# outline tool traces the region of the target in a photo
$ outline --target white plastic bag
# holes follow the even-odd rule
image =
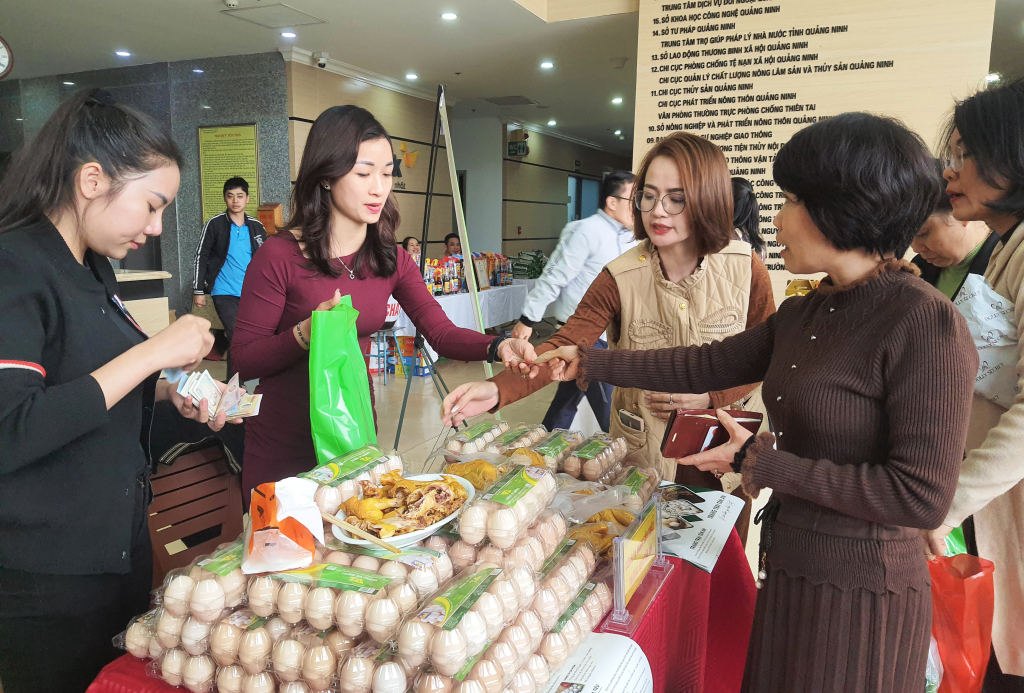
[[[975,385],[975,393],[1007,409],[1012,405],[1018,392],[1019,375],[1017,371],[1018,355],[1017,329],[1014,320],[1014,307],[1011,302],[998,294],[982,275],[969,274],[955,301],[956,306],[964,317],[979,353],[979,369]]]
[[[937,642],[934,636],[931,636],[930,646],[926,666],[926,674],[925,693],[937,693],[943,678],[943,668],[938,649]]]

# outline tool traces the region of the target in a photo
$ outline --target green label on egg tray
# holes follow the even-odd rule
[[[520,427],[511,430],[494,439],[491,444],[495,446],[505,446],[509,445],[527,433],[531,429],[528,427]]]
[[[243,559],[243,541],[239,539],[223,549],[216,552],[209,558],[199,562],[197,565],[208,571],[220,576],[226,576],[241,566]]]
[[[571,445],[565,438],[561,432],[551,434],[548,438],[533,449],[537,453],[542,456],[557,457]]]
[[[559,633],[567,622],[572,619],[577,612],[596,587],[596,583],[588,582],[582,587],[580,591],[559,618],[553,627],[550,632]]]
[[[307,568],[297,570],[274,573],[270,575],[272,579],[318,587],[327,587],[344,591],[355,591],[371,594],[375,594],[392,582],[391,578],[359,569],[331,564],[315,564]]]
[[[484,500],[489,500],[506,506],[512,507],[530,491],[548,471],[539,467],[526,467],[514,466],[499,479],[483,497]]]
[[[467,430],[458,435],[459,440],[460,439],[464,438],[466,442],[473,441],[494,428],[495,424],[494,422],[482,422],[473,426]]]
[[[380,651],[374,659],[378,662],[382,662],[389,661],[397,654],[397,650],[393,644],[389,643],[380,647]]]
[[[321,485],[336,487],[347,481],[352,480],[371,470],[375,467],[388,461],[389,457],[376,447],[367,445],[330,461],[309,471],[298,474],[299,478],[310,479]]]
[[[441,556],[440,552],[424,547],[411,546],[402,548],[402,554],[397,554],[386,550],[352,545],[333,538],[326,543],[326,547],[332,551],[339,551],[357,555],[365,555],[384,560],[396,560],[404,564],[419,568],[429,568],[437,558]]]
[[[545,562],[542,566],[539,572],[539,581],[545,579],[558,564],[569,552],[578,541],[574,539],[565,539],[554,552]]]
[[[464,578],[445,590],[420,611],[415,619],[439,627],[451,631],[460,623],[463,616],[478,600],[495,579],[503,570],[497,567],[479,571]]]
[[[639,469],[633,469],[627,476],[619,485],[624,485],[630,488],[631,492],[631,495],[636,495],[639,491],[644,483],[651,477],[651,474],[643,472]]]
[[[603,450],[609,447],[609,444],[599,439],[593,439],[575,450],[573,454],[578,458],[582,460],[588,460],[593,459],[599,455]]]

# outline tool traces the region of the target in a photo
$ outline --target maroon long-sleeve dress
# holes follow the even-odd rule
[[[398,248],[398,270],[390,277],[370,276],[351,280],[347,271],[334,278],[309,268],[296,242],[279,236],[269,238],[254,256],[246,272],[232,346],[234,364],[243,380],[260,378],[256,392],[263,394],[260,415],[247,420],[243,469],[243,491],[247,497],[252,487],[309,470],[316,465],[309,413],[310,401],[308,355],[294,337],[294,326],[309,317],[312,311],[339,288],[342,295],[352,295],[353,306],[359,311],[357,326],[361,349],[367,354],[371,336],[385,323],[387,298],[393,295],[436,352],[447,358],[465,361],[485,360],[492,337],[454,326],[425,287],[416,264],[402,248]],[[340,258],[351,268],[354,255]]]

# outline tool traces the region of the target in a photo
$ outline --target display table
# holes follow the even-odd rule
[[[508,286],[491,288],[478,292],[483,326],[487,328],[507,323],[518,319],[525,304],[528,289],[526,285],[515,284]],[[478,326],[471,296],[468,292],[435,297],[437,301],[453,324],[458,327],[477,330]],[[414,336],[417,328],[403,310],[399,315],[395,325],[395,336]],[[437,359],[437,354],[431,349],[429,353],[432,358]]]
[[[747,647],[753,619],[756,591],[741,541],[734,530],[712,574],[708,574],[678,559],[672,558],[675,569],[647,612],[633,638],[641,647],[652,667],[655,693],[736,693],[740,690]],[[171,693],[184,690],[172,688],[160,680],[148,677],[145,672],[146,663],[126,654],[104,668],[86,693]]]

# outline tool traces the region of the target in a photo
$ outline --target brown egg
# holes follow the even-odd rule
[[[433,634],[429,645],[430,655],[430,660],[438,673],[448,676],[452,676],[460,670],[468,658],[468,645],[462,632],[457,629],[448,631],[441,629],[436,629]]]
[[[537,684],[531,672],[521,668],[515,675],[508,689],[512,693],[536,693],[538,689]]]
[[[277,605],[278,612],[282,619],[288,623],[296,624],[303,619],[303,607],[304,601],[309,591],[308,586],[298,583],[285,583],[278,594]]]
[[[180,686],[182,683],[182,671],[188,656],[183,650],[175,648],[167,651],[163,656],[160,669],[161,677],[167,683],[172,686]]]
[[[524,628],[527,632],[530,638],[530,645],[529,650],[535,650],[539,644],[544,634],[544,630],[540,620],[536,613],[532,609],[528,609],[521,612],[516,619],[515,624]]]
[[[302,662],[302,676],[304,680],[312,689],[320,691],[330,688],[334,675],[337,659],[331,649],[327,645],[316,646],[305,651]]]
[[[375,557],[363,555],[359,555],[353,560],[352,567],[358,569],[365,570],[369,572],[377,572],[381,566],[381,561]]]
[[[433,535],[426,540],[426,548],[431,549],[446,554],[448,553],[448,543],[445,538],[439,535]]]
[[[543,639],[538,651],[545,659],[552,670],[560,669],[569,657],[569,646],[564,637],[559,633],[548,633]]]
[[[476,548],[460,539],[453,544],[449,549],[449,557],[457,570],[461,570],[472,564],[476,561]]]
[[[365,611],[369,601],[366,595],[353,591],[343,591],[338,596],[335,602],[334,614],[337,625],[344,635],[351,637],[357,637],[363,632]]]
[[[513,650],[519,653],[527,653],[530,649],[530,636],[528,632],[524,627],[513,624],[505,628],[499,637],[499,642],[505,642],[512,646]]]
[[[414,693],[451,693],[453,679],[434,673],[424,673],[417,679],[414,689]]]
[[[280,641],[273,647],[272,661],[275,673],[281,680],[286,682],[298,680],[301,676],[302,664],[302,659],[306,649],[299,641],[291,639],[285,639]]]
[[[476,681],[481,684],[485,693],[500,693],[502,688],[504,672],[496,662],[488,659],[481,659],[472,667],[466,677],[465,681]]]
[[[418,595],[413,587],[406,583],[390,584],[387,589],[387,596],[394,600],[399,606],[402,612],[403,616],[407,616],[416,609],[419,601]]]
[[[532,674],[537,685],[538,690],[543,690],[549,682],[550,672],[547,662],[544,657],[538,654],[531,654],[523,668]]]
[[[281,583],[266,576],[256,576],[250,580],[248,588],[248,606],[257,616],[270,617],[276,610],[277,598]]]
[[[492,661],[499,665],[500,669],[507,674],[515,671],[518,665],[519,655],[508,642],[496,642],[484,653],[484,658]]]
[[[260,627],[253,630],[245,631],[242,636],[239,644],[238,655],[239,662],[248,674],[253,675],[263,671],[267,666],[272,647],[270,637],[264,628]]]
[[[218,693],[241,693],[243,680],[246,675],[241,667],[236,665],[221,667],[217,673],[216,680],[217,689]]]
[[[393,579],[392,585],[396,582],[404,582],[408,573],[407,567],[401,562],[393,560],[389,560],[382,563],[378,570],[379,575]]]
[[[333,608],[336,594],[330,588],[318,587],[308,591],[303,603],[303,613],[308,623],[318,630],[325,630],[333,626]]]
[[[222,621],[213,628],[210,637],[210,650],[217,663],[224,667],[235,663],[241,638],[243,632],[241,628],[230,623]]]
[[[338,689],[340,693],[368,693],[370,690],[375,663],[373,659],[367,658],[350,657],[338,668]]]
[[[344,567],[351,566],[354,558],[351,554],[339,551],[331,551],[324,557],[324,562]]]
[[[242,682],[242,693],[275,693],[276,686],[272,675],[268,672],[261,672],[257,674],[245,676]]]
[[[340,661],[348,652],[352,650],[355,645],[355,639],[351,637],[344,635],[341,631],[335,630],[326,637],[326,644],[330,647]]]

